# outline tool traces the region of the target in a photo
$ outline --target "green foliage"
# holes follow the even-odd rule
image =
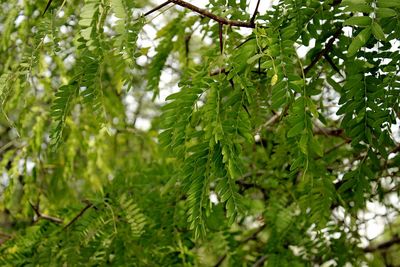
[[[0,2],[0,266],[365,266],[381,266],[398,264],[398,212],[400,151],[399,140],[400,86],[399,74],[400,4],[395,0],[280,0],[268,9],[263,1],[210,0],[204,9],[196,9],[182,1],[173,1],[154,9],[152,2],[120,0],[50,1],[50,6],[44,15],[45,2],[25,0]],[[369,230],[375,219],[386,224],[385,232],[371,241]],[[380,206],[384,214],[374,213],[370,206]],[[249,9],[258,2],[262,3],[257,12]]]

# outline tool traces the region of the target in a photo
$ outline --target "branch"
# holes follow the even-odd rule
[[[220,52],[222,56],[223,53],[224,44],[223,39],[223,24],[219,23],[219,38]]]
[[[224,68],[218,68],[220,69],[216,69],[212,71],[211,71],[209,75],[211,76],[215,76],[221,74],[227,74],[230,72],[228,71]]]
[[[400,144],[391,151],[389,152],[392,153],[396,153],[400,152]]]
[[[251,25],[255,25],[255,20],[257,15],[260,2],[260,0],[258,0],[257,3],[257,4],[252,17],[251,16],[250,23]]]
[[[69,227],[79,219],[87,210],[93,206],[93,204],[91,203],[87,203],[87,205],[72,219],[68,224],[63,227],[63,230],[67,229]]]
[[[139,98],[137,102],[137,107],[133,115],[132,129],[133,128],[135,128],[137,120],[140,114],[142,107],[144,99],[145,94],[142,94]]]
[[[314,135],[319,135],[332,136],[345,138],[343,134],[344,134],[344,130],[340,128],[323,128],[315,124],[316,129],[313,131]]]
[[[326,155],[343,146],[350,143],[351,141],[352,140],[348,139],[344,141],[343,142],[336,145],[329,149],[324,152],[324,155]],[[322,157],[317,158],[319,159]]]
[[[0,154],[7,150],[9,148],[15,145],[15,140],[13,140],[7,143],[1,147],[0,148]]]
[[[398,244],[400,243],[400,237],[397,235],[396,234],[393,238],[387,241],[375,246],[369,246],[363,249],[365,253],[366,252],[373,252],[381,250],[384,250],[389,248],[393,245]]]
[[[214,266],[214,267],[218,267],[221,266],[221,265],[227,256],[227,254],[224,254],[224,255],[220,257],[218,261]]]
[[[47,220],[54,223],[58,224],[62,224],[63,222],[63,220],[59,218],[51,216],[44,214],[43,214],[39,211],[39,207],[38,206],[34,206],[31,202],[29,202],[30,206],[31,206],[35,213],[38,218],[38,219],[42,219]]]
[[[8,240],[12,238],[12,237],[11,235],[6,233],[0,232],[0,245],[1,245],[7,241]],[[5,238],[2,238],[3,237]]]
[[[326,55],[325,53],[324,57],[334,70],[343,78],[344,78],[344,77],[337,66],[336,65],[327,53]]]
[[[143,15],[145,17],[149,15],[162,8],[172,2],[169,0],[165,2],[154,8],[147,12]]]
[[[308,75],[306,74],[318,63],[320,59],[326,55],[332,50],[333,46],[333,44],[335,41],[340,35],[342,31],[342,27],[339,27],[333,35],[332,37],[327,43],[324,49],[319,52],[314,58],[310,64],[310,65],[305,68],[304,71],[304,75]]]
[[[280,113],[275,113],[267,122],[262,125],[262,127],[269,127],[267,126],[272,125],[276,123],[280,118],[282,114]]]
[[[171,2],[175,4],[193,11],[205,17],[207,17],[221,24],[227,25],[234,26],[249,28],[255,28],[255,24],[250,21],[248,22],[234,20],[230,20],[226,18],[218,16],[205,9],[200,8],[196,6],[181,0],[172,0],[168,1]]]
[[[255,267],[262,266],[266,259],[267,259],[267,255],[265,255],[261,256],[254,264],[253,267]]]
[[[49,0],[42,15],[43,17],[50,6],[52,2],[52,0]]]

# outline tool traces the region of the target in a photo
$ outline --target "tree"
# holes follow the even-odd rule
[[[0,2],[0,99],[1,103],[0,138],[1,193],[0,198],[0,262],[2,266],[349,266],[398,264],[399,218],[400,147],[399,142],[400,94],[399,62],[400,2],[396,0],[280,0],[265,11],[260,9],[261,0],[210,0],[203,10],[194,1],[170,0],[159,5],[145,1],[108,0],[62,1],[24,1]],[[371,242],[367,226],[376,218],[386,224],[384,236]],[[143,129],[143,122],[151,122],[149,129]],[[380,214],[370,206],[380,206]]]

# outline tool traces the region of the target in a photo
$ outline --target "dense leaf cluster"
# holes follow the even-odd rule
[[[399,141],[400,85],[399,66],[400,2],[396,0],[279,0],[265,10],[257,0],[210,0],[204,10],[187,1],[173,0],[159,6],[143,1],[116,0],[54,1],[43,15],[47,3],[26,0],[0,2],[0,266],[240,266],[372,266],[399,265],[399,216],[400,148]],[[375,240],[369,240],[368,224],[377,218],[384,222],[387,230]],[[373,205],[383,207],[384,214],[374,214]],[[145,121],[151,123],[149,129],[140,128]]]

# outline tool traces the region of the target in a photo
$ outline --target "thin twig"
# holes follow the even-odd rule
[[[260,4],[260,0],[258,0],[257,3],[257,4],[252,17],[251,16],[250,23],[251,25],[255,26],[255,20],[258,13],[259,6]]]
[[[219,23],[219,38],[220,52],[222,56],[223,53],[223,48],[224,44],[223,39],[223,24]]]
[[[133,115],[132,129],[133,128],[135,128],[137,120],[140,114],[142,107],[144,98],[144,94],[140,96],[137,103],[138,103],[137,107]]]
[[[313,131],[314,135],[324,135],[328,137],[331,136],[346,138],[342,135],[344,134],[344,130],[339,128],[325,128],[318,126],[320,125],[314,124],[316,129]]]
[[[343,142],[336,145],[324,152],[324,155],[326,155],[343,146],[351,142],[351,141],[352,140],[348,139]],[[319,158],[321,158],[320,156]]]
[[[264,123],[262,127],[264,127],[264,128],[277,122],[279,119],[281,115],[280,113],[278,113],[274,114],[266,123]]]
[[[227,256],[227,254],[225,254],[219,258],[217,262],[214,266],[214,267],[218,267],[221,266],[221,265]]]
[[[63,220],[59,218],[51,216],[44,214],[43,214],[39,211],[39,207],[34,205],[30,202],[29,201],[30,206],[31,206],[35,213],[38,218],[38,219],[42,219],[47,220],[54,223],[58,224],[62,224],[63,222]]]
[[[93,206],[93,204],[91,203],[87,203],[87,205],[72,219],[68,224],[63,227],[63,230],[67,229],[69,227],[79,219],[87,210]]]
[[[165,2],[154,8],[147,12],[143,15],[145,17],[149,15],[162,8],[171,3],[171,1],[169,0]]]
[[[253,267],[255,267],[262,266],[266,259],[267,259],[267,255],[264,255],[260,257],[253,265]]]
[[[337,73],[343,78],[344,78],[344,77],[337,66],[336,65],[328,54],[325,54],[324,57],[326,60]]]
[[[2,153],[10,147],[14,145],[15,143],[15,141],[13,140],[7,143],[1,147],[0,148],[0,153]]]

